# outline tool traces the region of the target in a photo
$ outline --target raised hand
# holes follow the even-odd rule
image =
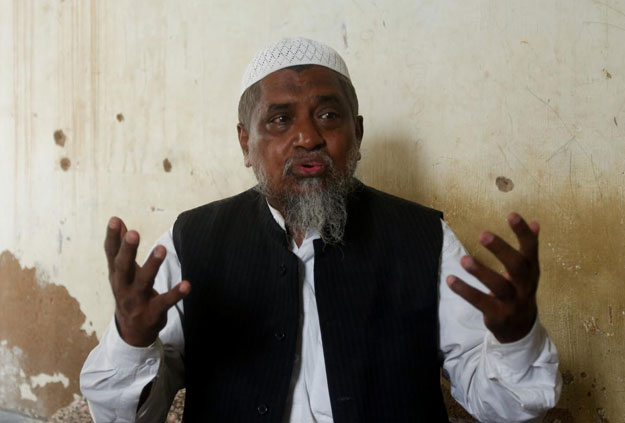
[[[160,266],[166,255],[166,249],[160,245],[156,246],[143,266],[139,266],[136,262],[136,255],[139,242],[139,235],[135,230],[128,231],[122,220],[116,217],[112,217],[108,224],[104,247],[108,263],[109,279],[116,302],[115,316],[118,330],[122,338],[128,344],[139,347],[150,346],[156,339],[160,330],[164,327],[167,321],[167,311],[187,295],[191,287],[189,281],[182,281],[168,292],[159,295],[153,288],[154,280]]]
[[[526,223],[518,213],[511,213],[507,219],[519,242],[519,250],[515,249],[499,237],[487,231],[480,233],[479,242],[495,255],[505,268],[505,272],[499,273],[484,265],[469,255],[462,256],[461,265],[490,289],[490,293],[486,294],[472,287],[454,275],[447,276],[446,282],[451,289],[482,312],[486,326],[501,343],[513,342],[522,338],[529,333],[534,323],[537,313],[536,294],[540,272],[538,256],[538,238],[539,226],[537,222]]]

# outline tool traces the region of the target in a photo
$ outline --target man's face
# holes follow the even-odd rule
[[[279,195],[297,194],[316,187],[325,187],[324,182],[332,173],[351,176],[360,157],[359,150],[363,132],[362,117],[355,118],[335,72],[322,66],[311,66],[300,70],[285,69],[272,73],[260,81],[260,97],[252,113],[249,128],[238,127],[240,144],[244,154],[246,167],[253,166],[257,177],[261,171],[270,192]]]

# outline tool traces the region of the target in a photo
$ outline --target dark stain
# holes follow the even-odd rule
[[[514,187],[514,183],[508,178],[501,176],[500,176],[496,178],[496,185],[499,190],[503,192],[508,192],[512,191]]]
[[[608,70],[604,68],[603,71],[606,79],[611,79],[612,77],[612,76]]]
[[[560,408],[556,408],[549,411],[545,417],[542,423],[574,423],[574,417],[568,409]]]
[[[572,383],[574,381],[575,377],[571,372],[567,370],[562,373],[562,376],[564,385],[568,385]]]
[[[63,171],[67,171],[70,167],[71,166],[71,162],[69,158],[65,157],[60,160],[60,165]]]
[[[346,25],[344,22],[342,25],[342,36],[345,49],[349,47],[348,42],[348,38]]]
[[[618,126],[618,123],[615,115],[613,119],[615,126]]]
[[[613,322],[613,318],[612,307],[610,306],[608,306],[608,310],[609,324],[612,324]]]
[[[34,268],[22,267],[16,257],[8,251],[4,251],[0,255],[0,339],[6,340],[8,348],[20,348],[23,352],[19,365],[27,382],[34,375],[62,373],[70,380],[67,389],[61,383],[50,383],[44,386],[31,387],[38,400],[33,401],[21,399],[19,386],[10,385],[9,381],[0,380],[0,392],[6,393],[2,400],[15,399],[13,404],[3,403],[3,407],[9,407],[34,416],[47,418],[56,410],[72,402],[75,394],[80,394],[79,383],[80,370],[88,354],[97,344],[96,334],[89,335],[81,328],[85,320],[78,301],[69,294],[66,288],[38,278],[38,271]],[[0,361],[0,367],[6,365]]]
[[[171,163],[168,159],[169,158],[165,158],[163,161],[163,167],[165,172],[170,172],[172,168],[172,164]]]
[[[116,116],[117,121],[119,122],[123,122],[125,119],[123,114],[122,113],[118,113]]]
[[[382,21],[383,27],[387,27],[386,26],[385,20]]]
[[[63,131],[60,129],[55,131],[53,135],[55,143],[59,146],[64,147],[66,140],[66,136]]]
[[[586,378],[587,377],[587,373],[583,371],[580,373],[580,375],[582,378]]]

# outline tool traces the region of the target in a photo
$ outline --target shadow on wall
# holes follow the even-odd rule
[[[544,421],[566,423],[577,421],[607,421],[616,404],[611,399],[610,386],[617,387],[622,383],[618,377],[620,360],[597,359],[605,356],[620,357],[624,349],[621,338],[615,337],[623,328],[625,319],[612,313],[612,306],[604,305],[609,314],[601,329],[593,317],[582,318],[592,304],[603,307],[601,297],[614,302],[614,309],[618,310],[618,298],[609,299],[614,288],[621,285],[621,276],[618,271],[623,263],[622,251],[614,247],[622,245],[625,235],[621,219],[625,212],[625,202],[622,196],[604,191],[600,198],[584,199],[580,192],[554,193],[549,179],[544,181],[530,169],[518,181],[478,167],[489,163],[462,163],[461,158],[425,157],[423,146],[425,141],[418,136],[390,130],[374,144],[363,143],[363,158],[359,174],[365,183],[379,189],[442,211],[469,252],[490,266],[501,269],[500,265],[485,249],[478,247],[477,236],[484,229],[492,230],[515,246],[517,242],[504,219],[510,211],[518,211],[530,220],[538,220],[541,224],[541,282],[538,299],[542,320],[560,351],[560,370],[565,374],[562,397],[556,409],[550,411]],[[468,418],[467,414],[450,396],[447,381],[442,382],[450,416]],[[436,168],[443,160],[452,161],[444,168],[463,169],[472,174],[437,174]],[[478,181],[478,186],[469,186],[470,181]],[[602,286],[605,292],[598,291]]]

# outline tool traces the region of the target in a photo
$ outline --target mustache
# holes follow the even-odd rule
[[[332,171],[334,163],[332,159],[326,152],[320,151],[314,152],[305,152],[297,153],[286,160],[283,170],[283,176],[287,176],[291,173],[294,163],[299,163],[309,161],[316,161],[321,162],[327,166],[328,170]]]

